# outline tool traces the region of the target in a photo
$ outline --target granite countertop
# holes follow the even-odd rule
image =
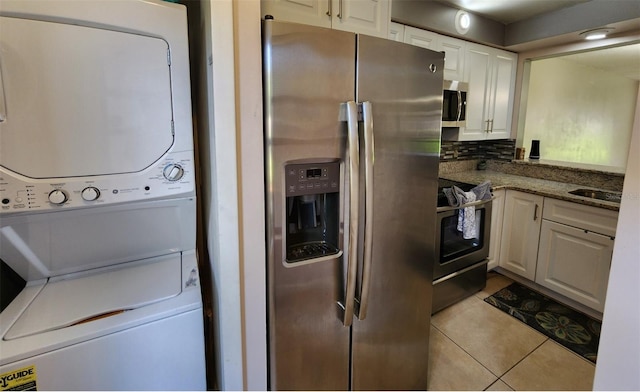
[[[479,184],[485,181],[490,181],[493,189],[510,189],[578,203],[617,211],[619,210],[619,203],[591,198],[574,195],[567,192],[577,189],[591,189],[605,191],[609,190],[595,188],[583,185],[559,182],[509,174],[488,170],[471,170],[454,173],[442,173],[439,177],[451,180],[474,184]]]

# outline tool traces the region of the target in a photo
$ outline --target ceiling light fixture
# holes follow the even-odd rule
[[[606,37],[608,33],[609,33],[614,29],[612,28],[598,28],[600,29],[596,29],[585,31],[579,34],[585,39],[588,40],[593,40],[602,39]]]
[[[456,14],[455,19],[455,25],[456,31],[460,34],[466,34],[470,27],[471,21],[469,13],[463,10],[459,10]]]

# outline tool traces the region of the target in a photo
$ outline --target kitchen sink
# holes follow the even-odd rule
[[[612,191],[602,191],[591,189],[577,189],[569,192],[568,193],[579,196],[597,199],[611,202],[620,203],[621,199],[621,193]]]

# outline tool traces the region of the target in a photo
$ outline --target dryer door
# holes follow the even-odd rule
[[[167,42],[159,38],[99,28],[9,17],[0,17],[0,69],[4,101],[3,113],[4,121],[0,122],[0,166],[19,174],[32,178],[54,178],[129,173],[144,170],[165,155],[173,143],[171,77],[169,49]]]

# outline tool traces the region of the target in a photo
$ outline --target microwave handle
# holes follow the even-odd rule
[[[456,121],[460,121],[462,113],[462,95],[461,91],[458,90],[457,92],[458,102],[458,108],[457,112]]]

